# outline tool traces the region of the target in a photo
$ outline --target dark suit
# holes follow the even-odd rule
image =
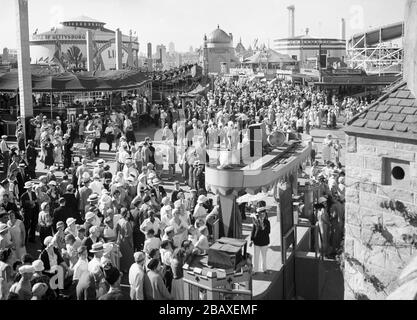
[[[37,227],[39,210],[36,200],[37,200],[35,192],[31,191],[30,190],[32,198],[32,205],[30,202],[29,193],[27,192],[23,193],[20,199],[24,213],[24,224],[26,232],[26,239],[32,242],[36,241],[35,240],[35,232]]]
[[[183,192],[184,194],[184,192],[181,188],[178,190],[174,190],[171,195],[171,202],[173,203],[178,200],[178,194],[179,192]]]
[[[19,171],[16,174],[16,178],[18,186],[19,194],[19,196],[20,198],[25,191],[24,186],[26,181],[28,181],[27,176],[24,169],[23,171],[23,173],[19,167]]]
[[[151,192],[151,194],[155,195],[155,197],[158,201],[158,203],[161,203],[162,198],[166,197],[167,195],[167,194],[163,186],[159,186],[158,188],[159,192],[159,196],[158,198],[157,192],[155,188],[152,188],[150,192]]]
[[[56,233],[56,226],[57,222],[61,221],[65,223],[66,223],[66,220],[71,217],[76,218],[76,217],[72,212],[70,209],[65,206],[60,206],[54,210],[53,217],[53,228]]]
[[[36,178],[36,160],[38,155],[38,151],[32,146],[28,145],[26,149],[26,153],[28,164],[28,170],[29,174],[32,179]]]
[[[67,192],[65,193],[64,193],[62,197],[64,198],[66,202],[65,207],[69,208],[74,215],[72,216],[77,219],[77,224],[81,224],[83,222],[80,220],[78,220],[80,218],[78,212],[78,203],[74,193]]]
[[[72,158],[72,149],[71,151],[72,146],[72,142],[70,141],[68,141],[68,142],[64,144],[64,168],[68,168],[71,166]]]

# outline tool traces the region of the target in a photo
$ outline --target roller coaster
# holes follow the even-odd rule
[[[392,42],[395,40],[402,39],[404,35],[404,22],[399,22],[388,25],[368,30],[364,32],[353,35],[347,42],[347,50],[348,56],[347,61],[348,65],[352,68],[365,70],[369,74],[380,74],[389,73],[402,74],[403,50],[402,43],[398,44]]]

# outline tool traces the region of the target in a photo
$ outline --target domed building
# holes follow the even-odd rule
[[[69,54],[68,50],[78,48],[75,52],[79,52],[80,61],[76,61],[75,64],[84,65],[87,55],[86,33],[89,29],[92,33],[95,49],[99,54],[96,55],[97,64],[103,69],[107,70],[115,68],[115,31],[105,28],[106,23],[91,18],[86,16],[81,16],[61,22],[62,26],[58,28],[53,28],[49,31],[38,33],[37,29],[31,38],[30,44],[31,64],[38,64],[44,63],[49,64],[54,62],[54,57],[59,48],[62,53]],[[122,35],[122,60],[123,64],[132,66],[137,65],[139,46],[138,38],[127,35]],[[71,57],[75,59],[78,57]]]
[[[235,66],[239,62],[237,56],[236,58],[235,50],[233,46],[233,35],[230,33],[228,34],[218,26],[215,30],[208,35],[204,35],[204,47],[202,61],[204,72],[204,74],[215,73],[229,73],[230,68]]]

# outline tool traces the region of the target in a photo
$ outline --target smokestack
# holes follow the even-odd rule
[[[294,18],[295,6],[293,5],[289,6],[287,8],[289,15],[289,21],[288,19],[289,27],[289,38],[294,38],[295,36],[295,16]]]
[[[340,30],[341,34],[341,38],[342,40],[346,40],[346,25],[345,20],[343,17],[341,20],[341,28]]]

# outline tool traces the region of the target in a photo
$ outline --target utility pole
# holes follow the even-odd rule
[[[16,7],[18,51],[17,57],[18,63],[19,98],[21,123],[23,127],[23,132],[26,140],[27,127],[29,119],[33,116],[32,84],[32,76],[30,62],[29,32],[28,4],[28,0],[15,0]]]

